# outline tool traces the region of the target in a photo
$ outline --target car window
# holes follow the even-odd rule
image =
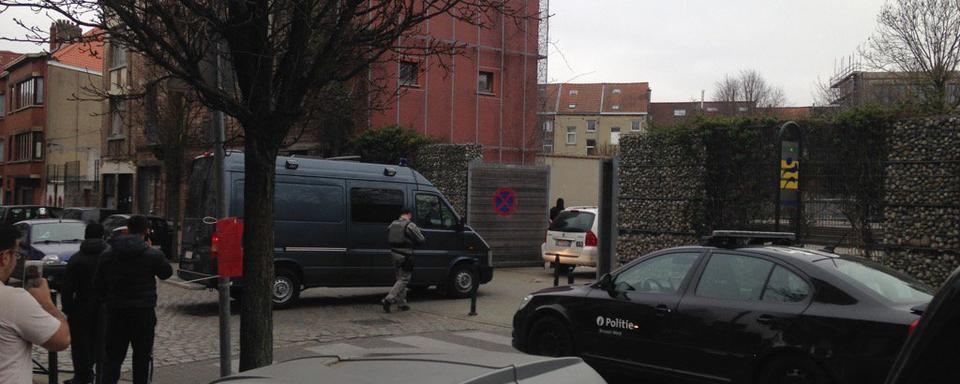
[[[69,219],[80,220],[82,217],[83,211],[79,210],[65,210],[63,216],[61,217],[65,219]]]
[[[82,241],[84,238],[85,225],[81,223],[51,223],[47,224],[36,224],[31,227],[31,243],[63,242],[66,241]]]
[[[652,292],[657,293],[675,293],[678,289],[691,268],[701,254],[697,252],[684,252],[682,253],[674,253],[658,256],[635,265],[617,275],[614,281],[615,288],[620,291]]]
[[[351,221],[361,223],[379,223],[388,224],[398,217],[404,205],[404,198],[403,191],[391,189],[357,188],[353,188],[350,192],[351,206]]]
[[[595,216],[595,214],[587,211],[564,211],[558,214],[556,218],[551,223],[549,227],[549,231],[570,232],[584,233],[591,230]]]
[[[778,265],[774,269],[764,290],[762,298],[763,301],[788,303],[801,302],[809,296],[810,292],[810,287],[803,279],[785,268]]]
[[[416,210],[414,220],[415,223],[422,228],[431,229],[452,229],[456,226],[457,219],[453,212],[439,196],[430,194],[416,194]]]
[[[760,300],[764,285],[774,265],[773,263],[762,259],[743,255],[720,253],[713,253],[710,258],[697,286],[696,295],[702,297],[739,300]]]
[[[833,268],[857,284],[878,295],[896,304],[909,304],[925,302],[931,300],[933,291],[930,287],[912,278],[876,264],[866,261],[856,261],[849,259],[830,258],[816,261],[818,265],[829,268]]]

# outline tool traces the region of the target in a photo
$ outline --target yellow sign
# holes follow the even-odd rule
[[[797,190],[799,185],[799,160],[791,159],[790,163],[789,161],[781,159],[780,185],[780,189],[791,190]]]

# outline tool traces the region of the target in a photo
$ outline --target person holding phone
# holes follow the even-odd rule
[[[33,344],[38,344],[48,350],[56,352],[66,349],[70,344],[69,326],[63,315],[52,300],[51,293],[46,279],[38,277],[34,286],[26,289],[16,288],[6,285],[21,259],[19,242],[20,232],[10,224],[0,224],[0,383],[32,383],[32,369],[31,352]]]

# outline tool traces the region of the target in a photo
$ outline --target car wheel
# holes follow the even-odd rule
[[[528,343],[531,354],[555,357],[568,356],[573,355],[573,348],[572,339],[569,331],[564,323],[556,317],[551,316],[547,316],[537,320],[533,325],[530,332]]]
[[[454,298],[464,298],[470,296],[474,288],[474,286],[479,284],[477,277],[472,268],[467,264],[456,264],[450,273],[446,285],[446,292],[449,297]]]
[[[295,304],[299,297],[300,291],[300,284],[298,276],[292,271],[286,268],[278,268],[275,274],[275,278],[272,289],[272,300],[274,308],[279,309],[289,308]]]
[[[760,374],[758,382],[762,383],[779,384],[829,384],[831,381],[827,373],[816,363],[809,358],[789,356],[777,358],[764,366]]]

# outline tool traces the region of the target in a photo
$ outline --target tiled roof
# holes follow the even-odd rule
[[[99,72],[103,70],[104,54],[104,47],[101,30],[94,28],[83,35],[82,41],[70,44],[60,48],[51,54],[51,58],[61,63],[90,70]]]
[[[23,54],[9,51],[0,50],[0,68],[11,62]]]
[[[545,102],[541,112],[556,112],[562,114],[591,114],[644,113],[648,112],[649,102],[649,84],[645,83],[601,83],[579,84],[566,83],[541,85],[541,92],[545,92],[544,98]]]

